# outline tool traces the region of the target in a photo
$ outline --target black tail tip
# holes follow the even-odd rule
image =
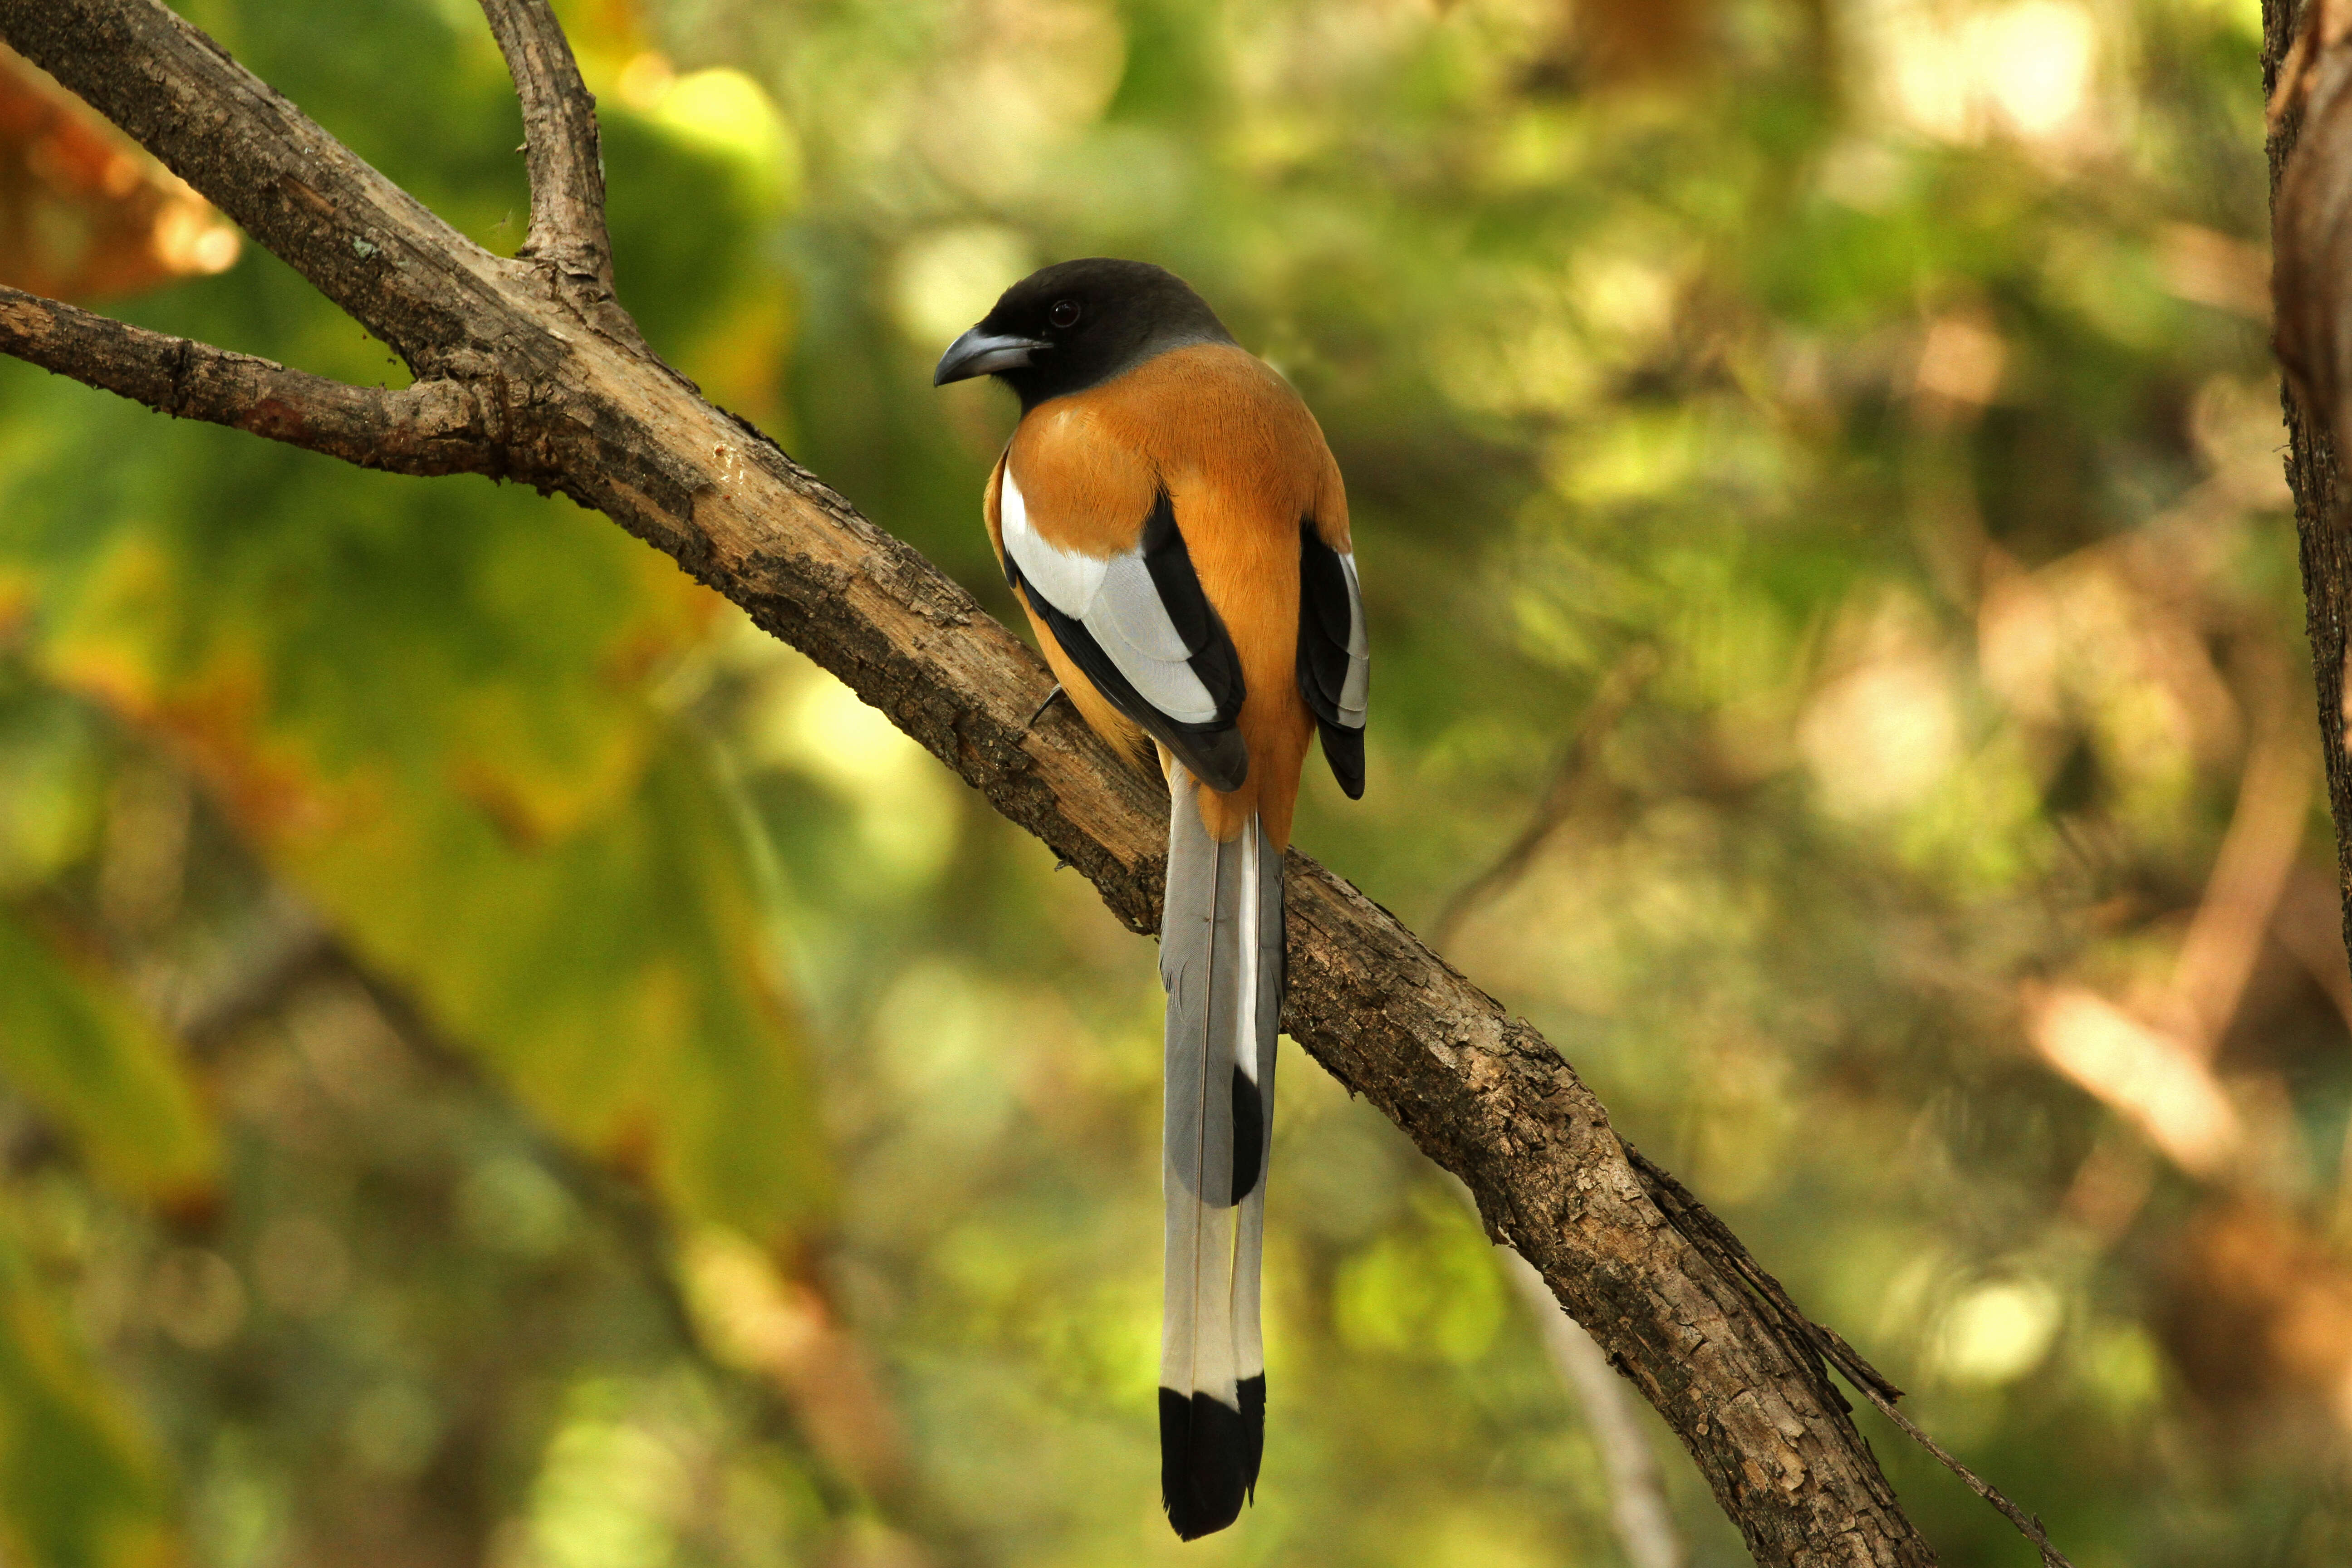
[[[1252,1500],[1263,1452],[1265,1382],[1262,1374],[1240,1382],[1238,1411],[1202,1392],[1187,1395],[1163,1386],[1160,1391],[1163,1509],[1181,1540],[1192,1541],[1226,1528],[1235,1521],[1245,1500]]]

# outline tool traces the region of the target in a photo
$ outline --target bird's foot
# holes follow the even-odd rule
[[[1056,682],[1026,721],[1024,730],[1024,735],[1036,725],[1056,700],[1064,698],[1066,694],[1061,684]]]

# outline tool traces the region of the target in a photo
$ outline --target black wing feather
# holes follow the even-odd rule
[[[1160,598],[1190,656],[1187,662],[1216,704],[1215,726],[1229,728],[1235,723],[1245,696],[1245,684],[1234,643],[1200,584],[1174,514],[1171,499],[1164,489],[1160,492],[1140,537],[1141,554]]]
[[[1024,577],[1008,550],[1002,554],[1007,578],[1034,611],[1062,649],[1112,705],[1164,745],[1206,786],[1223,793],[1239,787],[1248,773],[1247,749],[1235,726],[1246,692],[1236,647],[1215,608],[1206,598],[1175,520],[1171,500],[1164,490],[1159,494],[1142,533],[1141,554],[1155,589],[1188,653],[1187,663],[1214,702],[1214,715],[1206,721],[1179,721],[1142,698],[1083,623],[1056,607]]]
[[[1352,598],[1339,554],[1321,541],[1310,519],[1301,521],[1300,621],[1296,665],[1300,690],[1318,724],[1324,753],[1346,795],[1360,799],[1364,785],[1363,730],[1344,721],[1339,706],[1349,668],[1349,641],[1353,616]]]

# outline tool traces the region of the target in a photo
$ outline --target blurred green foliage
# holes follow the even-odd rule
[[[2046,1521],[2079,1565],[2341,1562],[2352,1367],[2352,982],[2336,933],[2265,332],[2257,9],[2250,1],[1350,0],[583,0],[562,8],[602,107],[621,291],[658,349],[1007,615],[974,503],[1012,413],[992,388],[928,386],[938,348],[1030,267],[1070,254],[1146,255],[1184,273],[1317,408],[1349,479],[1379,665],[1367,799],[1311,784],[1299,836],[1560,1046],[1631,1138],[1717,1205],[1801,1300],[1914,1392],[1917,1418]],[[483,482],[376,477],[0,366],[0,1549],[41,1563],[639,1564],[1173,1561],[1154,1500],[1158,991],[1151,951],[877,716],[601,519]],[[1272,1434],[1258,1507],[1191,1559],[1349,1564],[1621,1562],[1596,1442],[1459,1197],[1379,1119],[1301,1060],[1285,1070],[1269,1246]],[[510,89],[466,0],[201,1],[187,13],[365,157],[488,247],[512,251],[527,205]],[[363,382],[404,373],[271,258],[123,306],[140,321]],[[1883,1426],[1869,1427],[1908,1506],[1948,1563],[2018,1561],[2008,1528]],[[1673,1508],[1695,1563],[1738,1562],[1738,1542],[1659,1430]],[[1546,827],[1522,870],[1449,907],[1534,819]]]
[[[45,942],[16,917],[0,912],[0,1066],[10,1084],[68,1131],[91,1176],[130,1198],[169,1198],[216,1178],[216,1132],[175,1058],[175,1045],[113,987],[78,970],[61,942]]]

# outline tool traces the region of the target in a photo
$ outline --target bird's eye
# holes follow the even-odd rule
[[[1066,329],[1076,324],[1082,311],[1079,304],[1074,300],[1065,300],[1055,303],[1049,310],[1048,318],[1053,326],[1059,329]]]

